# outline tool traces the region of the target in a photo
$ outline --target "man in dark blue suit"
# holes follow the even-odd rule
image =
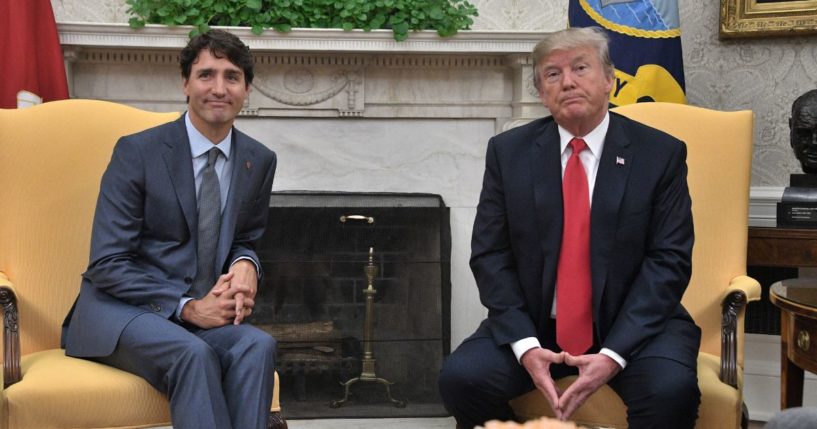
[[[83,275],[80,293],[62,331],[67,355],[95,360],[143,377],[169,398],[174,429],[266,428],[272,398],[276,342],[269,334],[241,322],[252,312],[261,270],[253,243],[261,237],[267,222],[269,197],[276,165],[276,154],[232,126],[243,105],[253,78],[253,59],[247,46],[228,32],[214,30],[191,39],[180,55],[184,92],[188,99],[188,111],[176,121],[119,139],[103,177],[94,218],[89,268]]]
[[[439,381],[442,398],[460,427],[469,429],[490,419],[513,420],[515,416],[507,401],[536,388],[544,395],[559,418],[566,419],[597,389],[607,382],[625,401],[630,428],[693,428],[700,399],[695,368],[701,333],[680,302],[690,277],[693,230],[690,198],[686,181],[686,145],[671,136],[608,111],[608,99],[615,80],[606,35],[596,28],[572,28],[548,35],[534,50],[534,83],[543,102],[553,115],[495,136],[488,144],[484,181],[473,230],[471,265],[488,318],[445,361]],[[579,377],[563,392],[556,390],[553,380],[576,373]]]

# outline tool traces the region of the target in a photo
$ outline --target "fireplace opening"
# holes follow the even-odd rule
[[[441,416],[446,415],[437,388],[437,377],[443,358],[450,353],[450,268],[451,238],[448,209],[438,194],[279,191],[272,194],[267,229],[257,248],[264,276],[253,314],[249,322],[273,335],[279,343],[277,366],[281,382],[281,401],[288,418]]]

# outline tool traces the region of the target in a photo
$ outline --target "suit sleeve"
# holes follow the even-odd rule
[[[671,157],[657,188],[653,204],[644,256],[630,289],[603,345],[628,360],[653,337],[664,331],[669,320],[676,316],[680,302],[691,276],[691,263],[694,232],[690,197],[687,182],[686,147],[681,142]]]
[[[227,260],[228,267],[239,258],[246,257],[251,258],[260,270],[262,266],[255,250],[255,243],[263,236],[267,223],[272,186],[277,164],[276,154],[272,153],[271,158],[267,165],[262,184],[252,195],[248,196],[249,206],[246,219],[241,225],[236,225],[236,235],[233,240],[229,256]],[[259,270],[259,279],[263,273]]]
[[[478,288],[481,302],[488,310],[488,325],[495,340],[501,345],[507,344],[528,337],[536,337],[536,329],[527,309],[518,276],[514,253],[511,244],[504,186],[495,140],[489,142],[486,158],[486,168],[472,235],[472,252],[470,263]]]
[[[175,309],[187,285],[180,284],[174,287],[160,269],[144,262],[138,255],[143,229],[145,189],[145,161],[139,152],[138,145],[124,136],[115,146],[111,160],[102,178],[93,224],[89,267],[83,275],[96,287],[124,302],[136,306],[141,306],[169,317]]]

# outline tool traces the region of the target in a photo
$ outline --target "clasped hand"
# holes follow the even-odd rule
[[[241,324],[246,316],[250,315],[254,306],[254,301],[257,291],[257,276],[254,263],[244,260],[235,263],[227,274],[221,275],[211,290],[202,298],[198,300],[191,300],[182,310],[182,319],[201,328],[208,329],[222,326],[232,323],[236,325]]]
[[[567,420],[575,411],[594,392],[618,373],[621,368],[614,360],[604,354],[591,354],[576,356],[571,355],[565,352],[556,353],[543,348],[532,348],[521,357],[520,361],[530,375],[536,387],[546,398],[558,419]],[[579,368],[579,376],[568,388],[563,391],[556,386],[550,374],[550,365],[562,363]]]

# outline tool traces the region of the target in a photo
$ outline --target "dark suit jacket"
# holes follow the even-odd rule
[[[154,312],[166,318],[172,318],[180,300],[192,285],[196,270],[197,200],[189,141],[183,115],[178,120],[119,139],[102,179],[93,225],[89,267],[83,275],[80,293],[64,324],[62,341],[68,355],[84,357],[109,355],[114,350],[121,332],[130,320],[144,312]],[[269,199],[276,163],[275,153],[234,128],[232,138],[232,178],[227,202],[223,214],[217,253],[217,265],[223,273],[236,258],[246,256],[258,262],[253,243],[262,236],[267,220]]]
[[[591,271],[596,345],[611,349],[627,360],[640,356],[665,356],[695,366],[701,333],[680,303],[691,273],[691,253],[694,240],[690,198],[686,180],[686,147],[682,142],[664,133],[610,112],[610,124],[601,156],[591,205]],[[555,289],[556,272],[560,249],[563,218],[559,135],[556,122],[550,116],[497,135],[489,142],[483,186],[473,231],[471,267],[476,279],[482,303],[489,309],[489,315],[474,335],[492,336],[500,346],[531,336],[554,345],[555,339],[547,337],[555,322],[550,316]]]

